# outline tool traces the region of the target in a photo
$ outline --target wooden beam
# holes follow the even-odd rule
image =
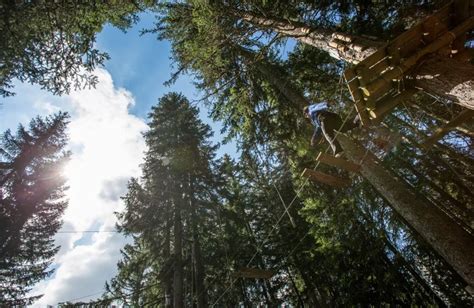
[[[355,104],[355,108],[358,113],[360,117],[361,122],[363,126],[369,126],[371,125],[371,121],[368,114],[363,101],[357,101]]]
[[[234,278],[235,277],[245,278],[258,279],[269,279],[274,276],[275,273],[272,271],[255,268],[251,268],[243,267],[244,268],[240,268],[237,272],[233,273]]]
[[[316,158],[316,160],[331,166],[333,166],[341,168],[350,172],[359,172],[360,168],[360,165],[356,164],[341,158],[337,158],[331,155],[320,152]]]
[[[421,144],[424,148],[428,148],[435,144],[439,140],[444,137],[447,133],[463,123],[471,119],[474,115],[474,110],[469,109],[465,109],[444,126],[436,130],[434,134],[428,138]]]
[[[346,187],[350,185],[351,183],[350,179],[346,178],[341,178],[334,176],[321,172],[315,171],[307,168],[303,171],[302,176],[306,177],[311,180],[317,182],[323,183],[332,186],[340,188]]]
[[[370,126],[370,119],[363,102],[363,97],[362,93],[359,88],[359,81],[355,72],[351,67],[344,72],[344,77],[349,88],[353,101],[354,101],[356,110],[359,114],[362,125],[366,126]]]
[[[376,124],[380,123],[383,118],[388,114],[396,107],[400,104],[410,99],[410,98],[419,91],[416,89],[407,89],[401,93],[396,96],[392,97],[388,97],[377,102],[375,109],[369,111],[373,123]]]

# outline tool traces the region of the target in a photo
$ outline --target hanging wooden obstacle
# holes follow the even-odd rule
[[[352,172],[359,172],[360,169],[360,165],[355,164],[347,160],[340,158],[338,158],[334,156],[320,152],[316,158],[316,160],[328,165],[341,168],[347,171]]]
[[[332,186],[340,188],[346,187],[350,185],[351,183],[350,179],[346,178],[342,178],[327,174],[322,172],[316,171],[307,168],[303,171],[302,176],[307,178],[313,181],[323,183]]]
[[[269,279],[274,276],[275,273],[272,271],[255,268],[251,268],[243,267],[244,268],[240,268],[237,272],[233,273],[233,276],[237,278],[242,278],[261,279]]]
[[[435,53],[446,56],[463,56],[465,33],[474,28],[474,17],[470,13],[468,1],[463,0],[449,3],[438,11],[385,45],[361,62],[344,72],[344,76],[362,123],[365,126],[380,122],[382,118],[393,110],[396,106],[410,98],[416,91],[412,89],[406,89],[403,78],[413,69],[428,55]]]

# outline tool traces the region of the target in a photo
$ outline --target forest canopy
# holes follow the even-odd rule
[[[142,33],[170,43],[174,71],[165,85],[172,85],[182,75],[192,76],[200,97],[187,97],[175,91],[162,95],[150,109],[143,138],[147,144],[140,175],[129,180],[122,200],[125,207],[116,213],[118,231],[130,241],[122,249],[116,275],[106,283],[102,298],[88,302],[63,302],[61,306],[121,304],[136,307],[280,306],[317,307],[340,306],[472,306],[474,289],[473,246],[473,99],[472,25],[474,8],[466,1],[414,1],[405,4],[377,1],[184,1],[85,2],[80,4],[8,2],[0,8],[5,18],[0,24],[4,47],[0,60],[0,91],[3,96],[12,95],[13,79],[34,83],[56,94],[97,83],[92,71],[109,58],[93,44],[97,33],[108,23],[126,30],[146,13],[154,17],[154,24]],[[34,299],[26,296],[31,285],[51,274],[47,269],[57,249],[50,239],[58,229],[66,202],[58,201],[65,186],[60,176],[46,189],[54,198],[38,197],[31,203],[14,197],[31,177],[66,159],[64,129],[68,115],[60,113],[50,118],[33,120],[29,131],[20,126],[17,136],[5,132],[1,159],[2,203],[0,219],[6,223],[0,254],[7,256],[0,273],[16,287],[1,283],[2,302],[31,303]],[[223,124],[224,142],[234,142],[238,148],[236,155],[217,155],[219,144],[213,143],[211,127],[200,118],[199,106],[208,109],[210,118]],[[46,131],[56,136],[47,152],[50,161],[34,151],[40,162],[27,169],[22,157],[33,157],[27,147],[44,149],[36,143]],[[25,282],[15,271],[23,259],[32,263],[24,271],[36,273]],[[39,237],[44,248],[41,263],[33,257],[39,248],[31,243]],[[25,228],[39,228],[37,238],[24,237]],[[40,218],[50,222],[41,226]]]

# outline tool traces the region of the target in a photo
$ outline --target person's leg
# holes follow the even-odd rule
[[[335,138],[337,130],[341,128],[342,121],[338,115],[330,112],[326,112],[318,116],[321,124],[321,129],[326,139],[330,145],[333,151],[334,156],[335,155],[343,151],[339,143]]]

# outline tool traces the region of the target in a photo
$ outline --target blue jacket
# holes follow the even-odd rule
[[[317,139],[319,139],[321,132],[320,126],[321,126],[318,116],[321,112],[326,111],[328,110],[328,106],[327,102],[321,102],[319,103],[313,104],[309,106],[308,107],[309,116],[312,123],[315,127],[315,128],[311,141],[312,145]]]
[[[309,106],[308,105],[308,109],[311,121],[316,128],[317,130],[320,126],[320,123],[318,117],[319,113],[323,111],[327,111],[328,110],[328,106],[327,102],[321,102],[319,103],[313,104]]]

